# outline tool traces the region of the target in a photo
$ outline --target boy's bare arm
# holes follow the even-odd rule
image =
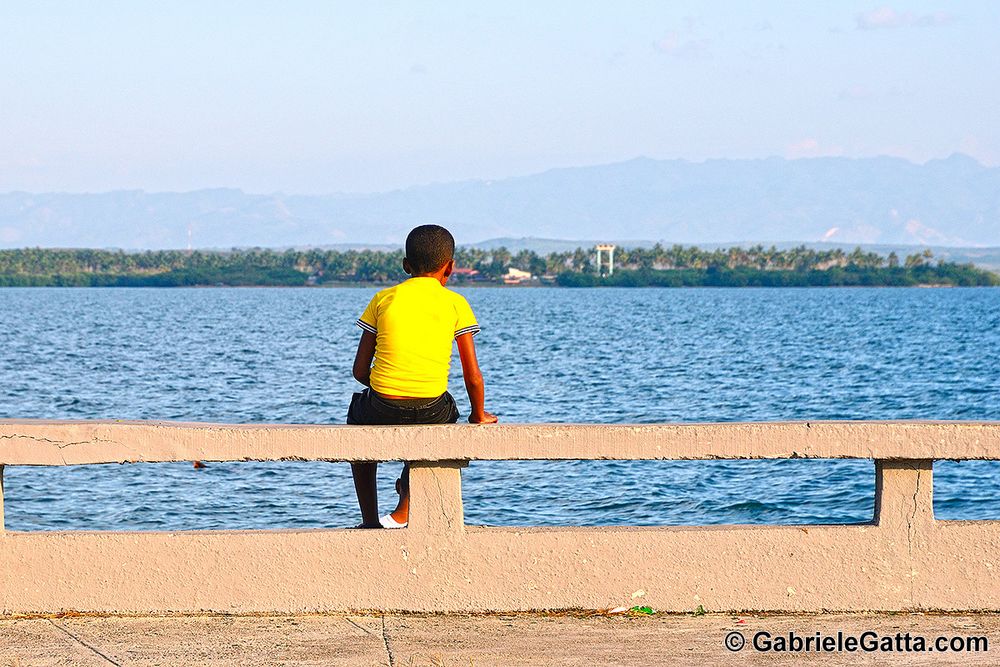
[[[370,387],[370,378],[372,361],[374,357],[376,342],[376,336],[368,331],[363,331],[358,346],[353,366],[353,375],[356,380],[367,387]]]
[[[470,423],[497,423],[497,417],[485,411],[484,406],[485,394],[483,378],[477,360],[473,335],[469,333],[458,336],[456,340],[463,369],[463,374],[472,409],[469,419]]]

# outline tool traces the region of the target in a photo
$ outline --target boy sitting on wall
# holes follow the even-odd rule
[[[473,337],[481,330],[465,298],[445,287],[454,267],[455,238],[445,228],[435,225],[422,225],[412,230],[406,239],[403,269],[411,278],[395,286],[379,291],[372,299],[356,323],[362,331],[353,367],[353,376],[367,388],[351,397],[347,424],[390,425],[453,423],[460,417],[454,399],[447,389],[453,339],[457,342],[465,383],[471,404],[470,423],[496,423],[497,417],[484,410],[484,386],[476,355]],[[362,516],[361,528],[403,528],[408,522],[409,465],[405,466],[396,488],[400,496],[396,510],[379,518],[376,480],[377,462],[352,463],[352,472]]]

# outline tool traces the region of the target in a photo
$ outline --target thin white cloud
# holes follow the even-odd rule
[[[852,85],[840,91],[838,97],[843,100],[870,100],[873,96],[872,91],[865,86],[861,85]]]
[[[654,42],[653,47],[657,52],[667,55],[679,58],[696,58],[703,57],[709,54],[710,39],[691,39],[685,38],[675,31],[665,33],[664,37]]]
[[[958,151],[975,159],[985,166],[1000,166],[1000,146],[995,142],[992,143],[984,141],[979,137],[972,135],[966,135],[961,138],[958,148]]]
[[[905,90],[894,84],[886,88],[878,87],[874,88],[861,84],[852,84],[842,89],[837,93],[837,97],[841,100],[848,101],[867,101],[906,98],[912,96],[911,92]]]
[[[0,227],[0,243],[5,244],[13,244],[19,241],[22,235],[20,230],[12,226],[8,226],[6,227]]]
[[[819,148],[819,143],[817,139],[813,138],[805,138],[791,144],[787,148],[787,154],[792,157],[798,157],[809,154],[814,154]]]
[[[928,27],[949,25],[954,22],[955,18],[952,14],[942,11],[938,11],[928,15],[918,16],[914,24],[920,26]]]
[[[710,55],[711,40],[700,36],[701,18],[694,16],[683,16],[681,28],[664,33],[663,37],[653,42],[653,49],[658,53],[677,58],[686,59],[702,58]]]
[[[957,239],[952,239],[940,231],[924,224],[919,219],[911,218],[905,223],[904,228],[905,232],[912,238],[917,241],[924,244],[937,243],[947,243],[952,242]]]
[[[900,12],[890,7],[886,6],[871,11],[860,13],[856,16],[856,25],[858,30],[868,30],[887,29],[907,27],[931,27],[948,25],[954,21],[954,15],[941,11],[920,15],[909,12]]]
[[[842,146],[834,145],[830,146],[822,144],[818,139],[811,137],[806,137],[787,146],[786,151],[786,156],[791,159],[813,157],[825,157],[840,156],[844,155],[844,150]]]

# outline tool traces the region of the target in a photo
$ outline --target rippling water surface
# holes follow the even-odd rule
[[[508,422],[642,422],[813,419],[1000,419],[1000,289],[485,289],[465,290],[485,330],[476,340],[487,385],[487,407]],[[0,417],[162,419],[199,421],[342,423],[354,384],[349,372],[359,332],[351,325],[373,293],[372,289],[0,289]],[[850,522],[871,519],[875,474],[869,461],[475,462],[463,473],[468,522],[496,525],[560,525]],[[5,472],[6,523],[9,529],[182,529],[347,526],[359,520],[347,463],[225,463],[194,471],[190,464],[149,464],[48,468],[8,467]],[[992,462],[942,463],[935,465],[935,510],[943,518],[1000,518],[1000,466]],[[397,464],[386,464],[382,473],[382,506],[389,510]],[[456,357],[451,388],[466,416],[469,410]]]

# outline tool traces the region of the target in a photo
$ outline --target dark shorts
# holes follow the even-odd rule
[[[454,399],[448,391],[436,398],[425,398],[400,400],[382,398],[375,392],[367,388],[362,391],[353,394],[347,416],[347,424],[358,425],[395,425],[456,423],[460,416]]]

